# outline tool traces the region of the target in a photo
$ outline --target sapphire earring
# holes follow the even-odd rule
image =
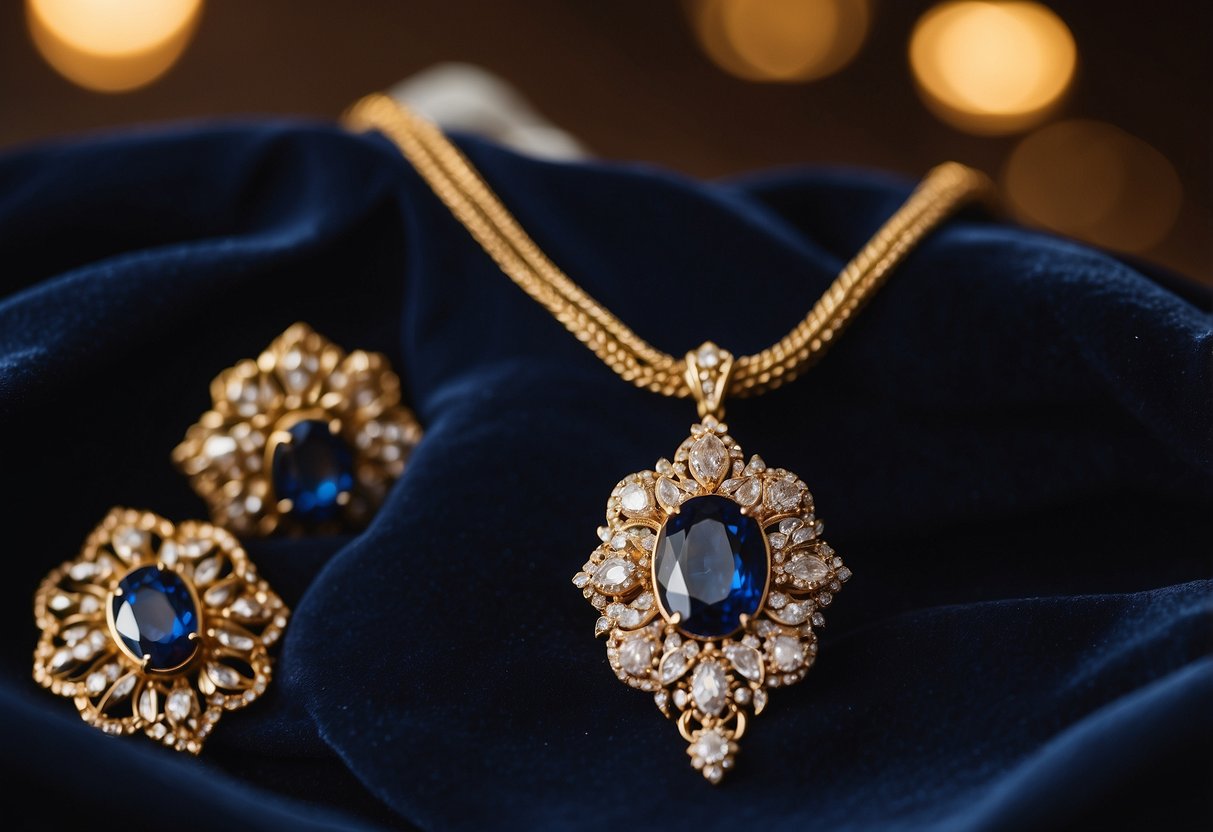
[[[290,611],[257,572],[234,536],[207,523],[187,521],[177,525],[149,512],[115,508],[92,533],[75,559],[60,565],[45,578],[34,596],[35,619],[41,633],[34,655],[34,680],[58,695],[72,698],[83,720],[108,734],[125,735],[140,732],[174,749],[197,754],[223,713],[250,705],[266,690],[272,673],[268,649],[278,641],[287,623]]]
[[[357,350],[348,354],[305,324],[299,322],[280,334],[256,360],[245,360],[222,372],[211,384],[212,406],[188,431],[184,440],[173,452],[173,460],[208,506],[214,523],[241,535],[266,535],[279,531],[318,532],[363,526],[378,507],[390,486],[402,473],[422,431],[412,413],[400,403],[400,383],[384,355]]]

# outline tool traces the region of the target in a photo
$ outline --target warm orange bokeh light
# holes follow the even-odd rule
[[[1045,6],[1032,2],[982,2],[959,0],[938,5],[922,16],[911,35],[910,64],[924,100],[942,119],[968,132],[987,134],[1013,132],[1037,124],[1061,98],[1072,81],[1077,61],[1076,44],[1066,24]]]
[[[58,72],[82,87],[102,92],[120,92],[135,89],[150,83],[168,71],[189,44],[201,10],[202,0],[26,0],[27,19],[32,37],[40,53]]]
[[[712,61],[729,73],[747,80],[773,82],[797,82],[821,78],[840,70],[856,55],[867,34],[870,14],[868,0],[690,0],[688,10],[699,42]]]
[[[1089,120],[1070,120],[1049,125],[1025,137],[1010,156],[1003,174],[1004,190],[1014,210],[1022,219],[1108,248],[1128,252],[1145,252],[1161,242],[1174,224],[1182,204],[1182,187],[1175,169],[1165,157],[1147,143],[1111,125]]]

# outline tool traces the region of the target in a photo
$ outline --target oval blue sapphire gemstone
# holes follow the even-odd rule
[[[307,523],[322,523],[334,519],[339,512],[342,496],[348,494],[353,486],[353,455],[344,440],[330,431],[329,424],[322,420],[300,420],[289,429],[290,440],[276,445],[272,458],[272,477],[276,499],[289,499],[292,505],[291,515]]]
[[[735,632],[741,625],[741,615],[755,615],[763,598],[769,570],[768,549],[761,529],[756,521],[742,514],[740,505],[723,496],[709,495],[689,499],[682,504],[679,513],[669,518],[659,533],[654,556],[654,567],[660,604],[667,613],[681,613],[680,627],[689,634],[706,639],[719,638]]]
[[[192,657],[197,645],[189,636],[199,631],[199,616],[192,596],[181,577],[171,570],[161,570],[152,565],[133,570],[118,583],[122,593],[112,597],[112,621],[117,635],[135,657],[150,657],[149,668],[155,670],[168,670],[182,665]]]

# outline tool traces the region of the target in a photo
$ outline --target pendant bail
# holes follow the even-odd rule
[[[708,341],[695,350],[687,353],[685,359],[685,378],[691,393],[696,402],[699,416],[702,419],[710,415],[721,420],[724,415],[723,402],[734,365],[734,356],[729,352]]]

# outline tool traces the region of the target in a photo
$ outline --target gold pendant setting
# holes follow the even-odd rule
[[[817,629],[824,626],[824,612],[852,573],[822,537],[823,524],[816,514],[812,496],[802,480],[786,469],[769,467],[757,454],[747,460],[725,424],[710,413],[696,424],[670,460],[661,458],[652,469],[631,474],[617,484],[608,500],[605,525],[597,529],[601,543],[572,581],[599,613],[594,635],[607,637],[607,659],[618,678],[631,687],[650,692],[662,714],[677,721],[693,766],[715,783],[731,768],[749,716],[763,712],[771,689],[799,683],[817,658]],[[701,383],[726,381],[731,357],[708,344],[687,361]]]

